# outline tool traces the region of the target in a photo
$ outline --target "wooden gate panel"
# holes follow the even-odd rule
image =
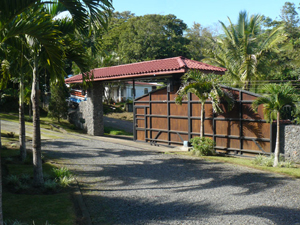
[[[188,129],[188,119],[174,118],[170,118],[170,130],[173,131],[187,131]]]
[[[235,100],[234,108],[230,111],[227,111],[227,103],[223,102],[220,107],[225,111],[220,114],[213,113],[212,106],[209,101],[205,103],[205,113],[204,130],[205,136],[213,139],[216,143],[215,149],[220,152],[239,154],[247,154],[268,153],[272,152],[273,133],[270,124],[266,123],[263,117],[263,107],[259,105],[258,112],[254,112],[251,106],[253,101],[257,98],[256,94],[245,91],[232,88],[225,87],[223,88],[230,91]],[[143,140],[154,144],[181,145],[185,141],[200,134],[200,126],[201,104],[198,99],[194,94],[190,94],[188,99],[184,100],[182,105],[175,104],[176,90],[172,92],[168,93],[166,87],[152,92],[134,101],[134,107],[136,127],[135,132],[138,140]]]

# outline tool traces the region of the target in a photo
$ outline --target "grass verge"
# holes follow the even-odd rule
[[[125,131],[110,127],[104,127],[104,134],[107,135],[122,135],[129,136],[133,136],[133,134],[131,133],[129,133]]]
[[[174,154],[179,154],[191,156],[199,158],[210,161],[217,162],[227,163],[246,167],[256,169],[263,171],[275,173],[283,175],[286,175],[295,178],[300,178],[300,168],[298,164],[296,168],[291,168],[273,167],[261,166],[253,164],[254,158],[243,158],[228,156],[200,156],[202,157],[195,156],[190,152],[179,152],[181,153],[176,153]]]
[[[19,157],[19,149],[10,147],[13,143],[17,144],[18,138],[17,136],[13,137],[8,137],[6,133],[2,131],[2,142],[3,146],[1,150],[1,158],[3,178],[3,215],[5,221],[14,221],[16,220],[28,224],[40,224],[46,224],[47,221],[49,224],[66,225],[72,225],[76,224],[76,214],[72,198],[73,188],[59,188],[49,191],[33,189],[30,187],[25,189],[27,191],[13,191],[14,187],[8,184],[7,179],[10,176],[21,177],[26,175],[27,179],[31,180],[33,175],[32,154],[28,153],[28,157],[24,163],[20,162]],[[43,166],[43,173],[50,177],[54,177],[53,168],[57,168],[55,166],[46,160]],[[28,184],[23,180],[19,179],[24,188]]]
[[[75,125],[71,124],[66,120],[61,120],[60,123],[46,116],[41,116],[40,119],[41,125],[40,127],[45,129],[52,130],[56,131],[63,132],[64,130],[71,133],[79,133],[81,134],[85,132],[75,127]],[[19,122],[19,118],[17,113],[0,113],[0,119],[3,119],[9,121],[16,122],[18,123]],[[25,124],[28,125],[32,126],[32,122],[30,122],[30,118],[26,115],[25,116]]]

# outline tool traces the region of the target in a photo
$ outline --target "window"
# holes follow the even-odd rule
[[[144,88],[144,94],[148,94],[148,88]]]

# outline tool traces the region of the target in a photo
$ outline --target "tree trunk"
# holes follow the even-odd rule
[[[273,167],[279,166],[278,165],[279,160],[280,146],[280,113],[278,110],[277,115],[277,128],[276,141],[276,145],[274,153],[274,160]]]
[[[1,119],[0,122],[0,225],[3,225],[3,217],[2,202],[2,170],[1,155],[1,150],[2,146],[1,139]]]
[[[205,106],[205,102],[203,103],[202,101],[201,104],[201,115],[200,130],[200,136],[201,138],[204,137],[204,125],[205,111],[204,106]]]
[[[24,162],[26,158],[26,146],[25,127],[24,108],[24,89],[23,78],[23,74],[21,74],[20,85],[19,105],[19,135],[20,153],[21,161],[23,161]]]
[[[34,172],[33,170],[34,185],[37,186],[42,186],[44,182],[43,175],[42,167],[41,148],[41,139],[40,126],[39,105],[39,91],[38,70],[38,57],[35,57],[34,61],[33,76],[32,90],[31,97],[33,113],[33,138],[32,142],[33,162]]]
[[[30,121],[32,117],[32,105],[30,100],[29,102],[29,117]]]
[[[3,215],[2,200],[2,170],[1,155],[1,145],[0,147],[0,225],[3,225]],[[1,128],[0,130],[1,131]],[[1,135],[1,132],[0,133]]]
[[[2,147],[2,145],[1,138],[2,140],[1,135],[1,117],[0,119],[0,150]]]

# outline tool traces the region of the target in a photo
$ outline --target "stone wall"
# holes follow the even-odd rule
[[[103,115],[103,105],[102,101],[103,91],[103,84],[100,82],[93,82],[93,86],[87,90],[87,100],[79,103],[78,107],[75,109],[71,109],[69,113],[69,121],[77,127],[86,131],[90,135],[97,136],[101,136],[104,134]]]
[[[291,160],[295,162],[300,163],[300,126],[298,125],[294,125],[288,124],[290,125],[280,125],[282,126],[280,134],[281,136],[281,145],[283,149],[284,154],[286,159]]]

